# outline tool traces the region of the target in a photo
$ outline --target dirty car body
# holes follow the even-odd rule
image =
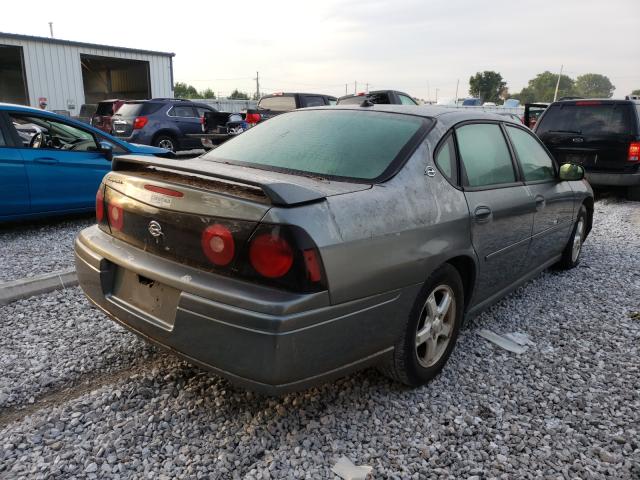
[[[589,213],[580,240],[588,234],[593,193],[584,181],[560,181],[553,163],[553,179],[526,181],[510,140],[510,127],[537,140],[528,130],[503,116],[430,107],[379,106],[305,109],[278,116],[197,159],[182,161],[131,156],[118,158],[98,193],[98,225],[82,231],[75,242],[76,262],[80,284],[90,299],[111,317],[133,331],[245,387],[268,394],[302,389],[371,365],[393,362],[404,334],[412,328],[417,332],[407,341],[418,344],[425,331],[418,317],[418,327],[407,328],[407,318],[434,310],[422,301],[426,284],[441,282],[434,291],[444,306],[448,294],[453,292],[458,317],[474,315],[561,258],[584,207]],[[460,162],[470,141],[484,140],[478,125],[502,136],[514,181],[488,186],[468,186],[473,168],[465,169]],[[443,272],[458,279],[448,288],[438,275]],[[441,368],[449,349],[423,380]]]

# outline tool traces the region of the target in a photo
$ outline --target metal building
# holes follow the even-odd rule
[[[79,115],[81,104],[93,104],[108,98],[137,99],[164,97],[173,97],[173,73],[172,58],[176,54],[109,46],[48,38],[4,33],[0,32],[0,102],[18,103],[37,107],[44,98],[48,110],[66,111],[73,116]]]

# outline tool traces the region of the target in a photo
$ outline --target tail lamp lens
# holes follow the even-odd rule
[[[308,249],[303,252],[307,274],[308,279],[312,282],[318,282],[322,279],[322,274],[319,260],[317,251],[314,249]]]
[[[103,185],[100,186],[96,194],[96,219],[98,223],[102,222],[104,218],[104,200]]]
[[[292,266],[294,261],[293,250],[287,241],[281,237],[270,233],[263,233],[254,238],[251,243],[249,250],[249,255],[251,264],[256,271],[263,276],[269,278],[279,278],[288,273]]]
[[[114,204],[109,204],[107,208],[107,214],[110,227],[114,230],[118,231],[122,230],[124,222],[124,213],[123,208],[119,206]]]
[[[228,228],[220,224],[215,224],[208,227],[203,231],[201,239],[201,244],[203,252],[208,259],[214,264],[220,266],[228,265],[234,257],[235,249],[235,243],[232,234]]]
[[[247,113],[245,117],[245,121],[248,123],[256,123],[260,122],[261,118],[260,114],[256,113]]]
[[[136,117],[133,123],[133,129],[142,129],[148,122],[148,117],[144,116],[138,116],[140,117]]]
[[[634,142],[630,144],[628,154],[628,161],[632,162],[636,162],[640,161],[640,142]]]

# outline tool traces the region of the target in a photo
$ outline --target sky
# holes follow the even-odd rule
[[[393,88],[427,100],[455,98],[458,81],[458,97],[467,96],[469,77],[479,71],[494,70],[501,73],[512,93],[518,92],[535,75],[546,70],[558,72],[563,64],[565,73],[573,78],[584,73],[605,73],[616,87],[614,97],[621,97],[640,87],[640,0],[538,0],[534,1],[512,0],[394,0],[313,1],[264,0],[168,2],[164,0],[128,2],[29,1],[27,8],[19,2],[4,2],[0,23],[1,32],[48,36],[51,20],[56,38],[134,48],[174,52],[174,79],[202,89],[210,88],[224,96],[236,88],[251,93],[256,91],[255,75],[259,71],[261,92],[300,91],[338,95],[371,89]]]

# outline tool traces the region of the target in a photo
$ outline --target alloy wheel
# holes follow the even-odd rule
[[[579,257],[582,245],[583,238],[584,232],[584,219],[580,218],[577,223],[575,232],[573,240],[571,261],[575,263]]]
[[[421,311],[415,335],[415,349],[418,362],[423,368],[430,368],[438,362],[446,350],[451,338],[456,317],[456,305],[455,296],[451,287],[444,284],[434,288],[429,295]]]

